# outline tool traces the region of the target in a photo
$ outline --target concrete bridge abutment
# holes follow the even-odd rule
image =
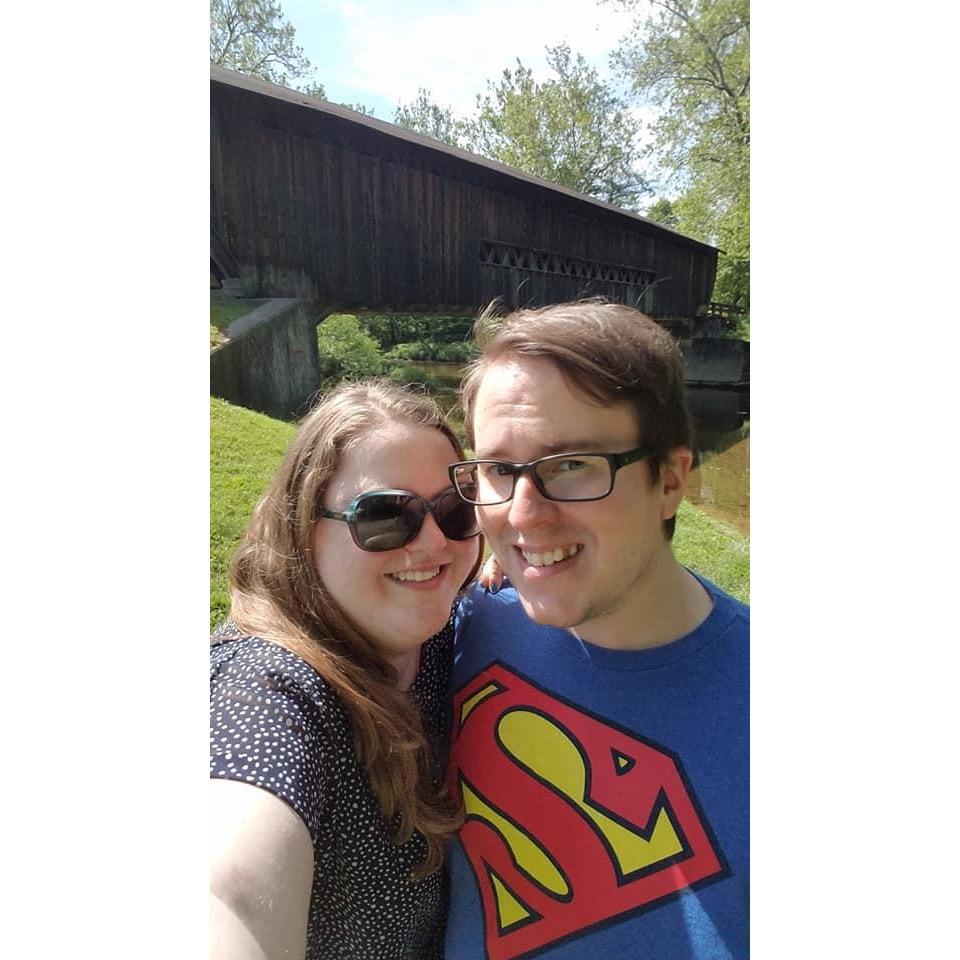
[[[276,418],[296,419],[305,413],[320,387],[320,368],[316,329],[318,324],[330,311],[307,301],[283,298],[269,300],[233,322],[227,330],[228,340],[210,351],[210,391],[212,395]]]

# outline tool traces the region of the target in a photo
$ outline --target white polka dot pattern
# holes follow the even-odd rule
[[[422,862],[427,844],[419,833],[399,847],[393,843],[354,751],[348,715],[331,689],[310,666],[286,649],[260,638],[245,636],[229,621],[213,634],[211,650],[211,777],[245,781],[267,790],[286,801],[305,823],[313,840],[315,868],[308,923],[307,960],[436,960],[441,958],[447,902],[447,883],[444,870],[417,882],[410,879],[411,870]],[[420,669],[410,692],[422,709],[425,726],[437,750],[438,777],[445,761],[452,628],[450,623],[423,648]]]

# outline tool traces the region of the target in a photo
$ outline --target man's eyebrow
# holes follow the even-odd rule
[[[527,459],[531,460],[546,456],[565,453],[590,452],[606,451],[610,444],[599,443],[595,440],[574,440],[557,443],[549,443],[538,445],[536,454]],[[505,455],[495,447],[491,452],[484,453],[483,455],[477,454],[478,459],[494,459],[515,462],[512,458]]]
[[[594,439],[582,440],[567,441],[557,444],[546,444],[542,446],[543,455],[548,455],[567,452],[594,452],[600,450],[601,448],[605,449],[608,444],[600,444]]]

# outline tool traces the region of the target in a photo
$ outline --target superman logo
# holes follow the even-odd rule
[[[685,890],[727,875],[727,868],[676,758],[664,749],[560,699],[496,662],[467,683],[455,694],[450,778],[463,800],[467,818],[460,837],[480,890],[489,960],[512,960],[626,914],[647,910]]]

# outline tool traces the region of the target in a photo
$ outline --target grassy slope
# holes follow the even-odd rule
[[[225,617],[229,609],[228,566],[256,503],[266,488],[295,432],[294,425],[210,398],[211,479],[210,616],[211,629]],[[677,559],[701,573],[741,600],[749,603],[749,540],[731,527],[706,515],[685,501],[681,506],[674,543]]]
[[[681,502],[673,544],[675,555],[680,562],[708,578],[726,591],[744,602],[749,604],[749,538],[742,535],[733,527],[709,516],[688,502]]]
[[[265,490],[295,432],[293,425],[211,398],[210,402],[211,506],[210,531],[210,617],[211,629],[225,617],[229,609],[229,586],[227,572],[232,555],[242,536],[256,502]]]

